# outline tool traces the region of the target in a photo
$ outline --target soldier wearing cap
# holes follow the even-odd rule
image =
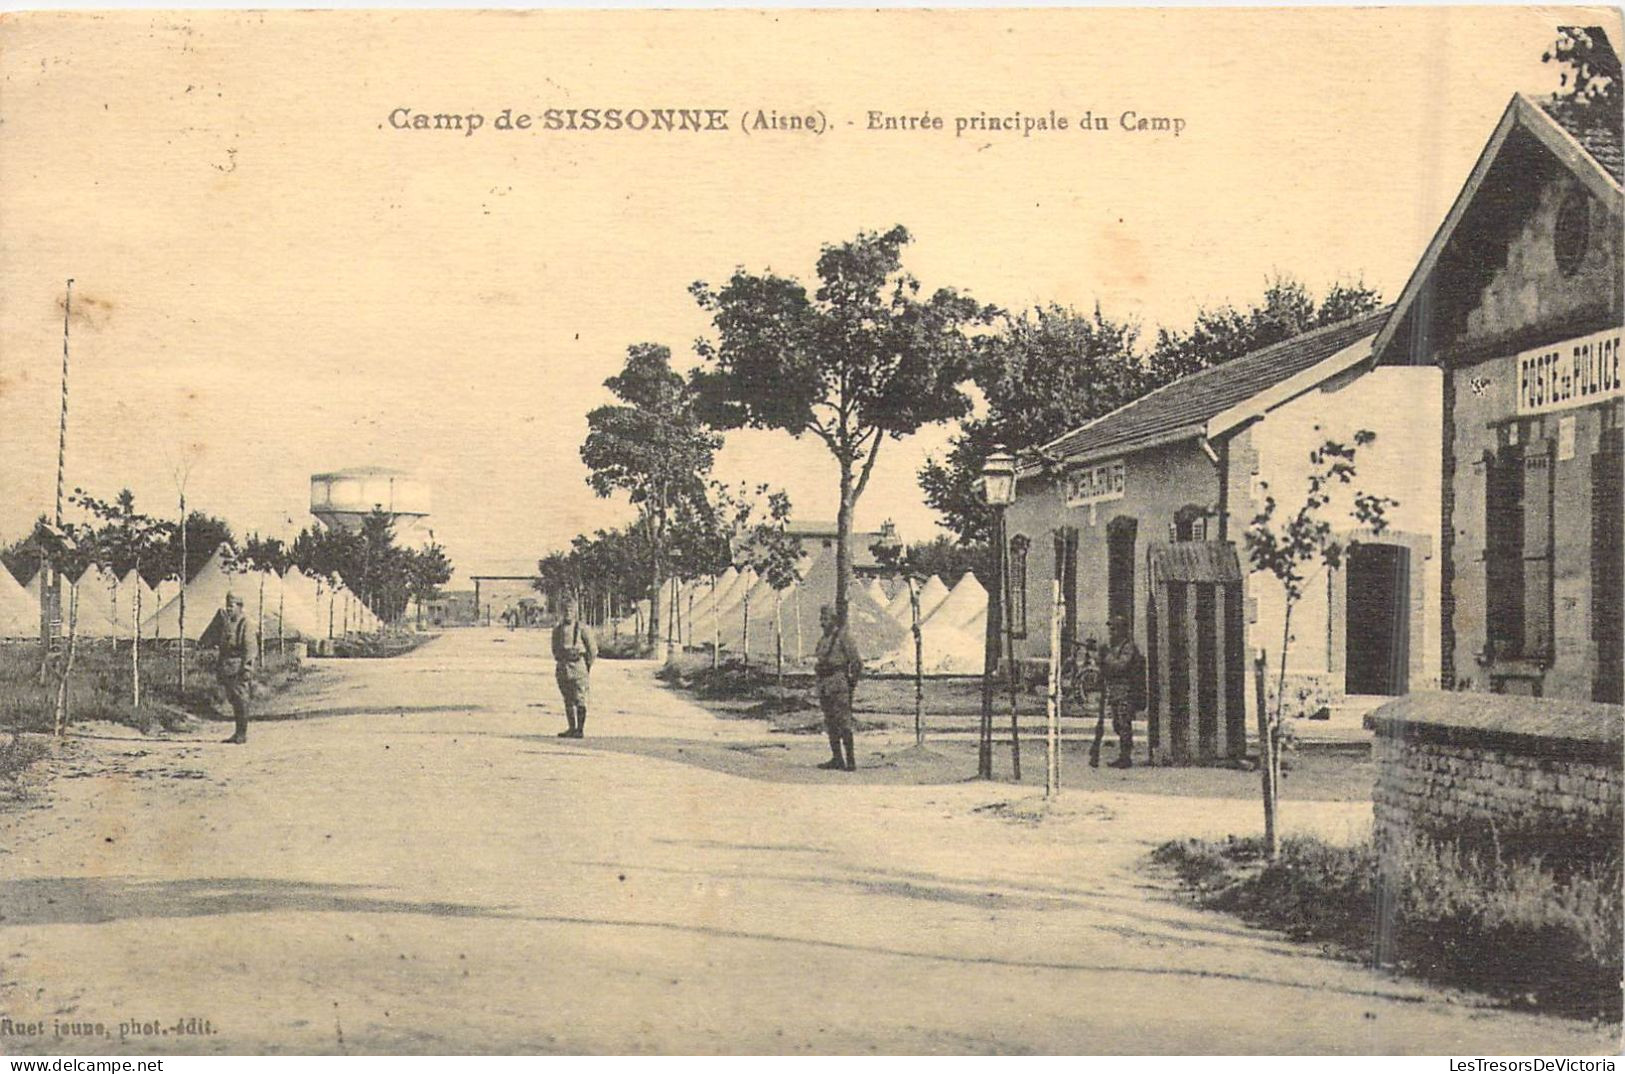
[[[557,737],[570,738],[583,738],[587,712],[590,672],[597,655],[596,642],[590,629],[579,621],[574,597],[565,597],[560,606],[560,620],[554,627],[551,638],[552,649],[556,664],[556,678],[564,701],[569,727]]]
[[[853,700],[855,687],[863,669],[862,658],[845,625],[840,622],[833,608],[824,605],[819,611],[823,633],[815,650],[815,666],[818,694],[833,758],[818,767],[825,769],[855,771]]]
[[[1128,618],[1118,613],[1110,618],[1110,644],[1100,652],[1100,666],[1104,687],[1106,708],[1113,730],[1119,738],[1119,757],[1109,765],[1116,768],[1128,768],[1132,766],[1133,721],[1137,712],[1145,707],[1145,663],[1140,651],[1133,639]],[[1098,736],[1094,755],[1098,756]]]
[[[247,742],[248,722],[248,709],[255,653],[254,640],[249,630],[242,597],[228,592],[220,619],[221,630],[216,675],[232,708],[235,724],[235,733],[224,741],[228,744],[243,744]]]

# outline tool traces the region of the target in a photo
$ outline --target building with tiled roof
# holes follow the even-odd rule
[[[1580,109],[1559,100],[1549,99],[1540,103],[1541,109],[1567,133],[1617,184],[1625,183],[1625,150],[1622,146],[1620,114],[1616,112],[1611,117],[1597,109]]]
[[[1006,515],[1016,659],[1036,663],[1049,657],[1047,614],[1052,582],[1059,581],[1064,595],[1063,654],[1075,661],[1088,639],[1107,640],[1111,621],[1122,617],[1148,662],[1151,757],[1158,762],[1231,758],[1243,752],[1254,717],[1249,653],[1268,646],[1278,661],[1286,607],[1278,582],[1250,569],[1242,533],[1271,496],[1290,508],[1305,496],[1311,452],[1330,438],[1349,443],[1360,430],[1377,436],[1357,451],[1357,481],[1337,492],[1327,516],[1344,535],[1363,539],[1342,570],[1314,579],[1293,609],[1287,696],[1314,699],[1311,709],[1349,695],[1392,695],[1435,684],[1438,677],[1438,540],[1439,376],[1435,369],[1370,367],[1370,347],[1390,315],[1386,308],[1283,341],[1173,382],[1058,438],[1019,462],[1016,499]],[[1355,534],[1351,508],[1355,490],[1393,498],[1385,534]]]
[[[1372,346],[1379,366],[1438,368],[1442,373],[1441,456],[1442,679],[1447,688],[1621,704],[1624,691],[1625,500],[1621,493],[1625,434],[1625,379],[1622,375],[1621,327],[1625,320],[1625,200],[1622,185],[1621,120],[1618,111],[1514,96]]]
[[[1046,444],[1042,453],[1074,462],[1199,437],[1214,438],[1243,415],[1234,408],[1246,408],[1260,395],[1320,365],[1355,342],[1374,335],[1388,314],[1386,307],[1354,319],[1318,328],[1233,360],[1181,378]]]

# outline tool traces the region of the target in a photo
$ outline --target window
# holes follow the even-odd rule
[[[1207,540],[1207,519],[1210,512],[1206,508],[1193,504],[1186,504],[1175,513],[1174,522],[1170,524],[1170,543],[1195,541],[1199,542]]]
[[[1549,660],[1553,652],[1552,621],[1553,478],[1554,442],[1545,438],[1540,418],[1507,425],[1500,430],[1498,451],[1485,457],[1486,499],[1486,655],[1491,659]]]
[[[1010,541],[1009,560],[1011,632],[1013,637],[1025,638],[1027,633],[1028,595],[1027,565],[1030,539],[1023,535],[1017,535]]]

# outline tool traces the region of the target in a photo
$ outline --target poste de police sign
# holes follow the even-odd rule
[[[1522,415],[1546,413],[1622,396],[1621,329],[1616,328],[1520,353],[1517,357],[1517,414]]]

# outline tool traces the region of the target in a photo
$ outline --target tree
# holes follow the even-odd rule
[[[606,603],[605,614],[613,617],[622,606],[635,603],[646,593],[649,553],[641,527],[635,525],[624,529],[598,530],[592,536],[576,535],[568,551],[556,551],[539,561],[537,575],[531,587],[547,596],[551,604],[556,605],[564,596],[574,596],[582,605],[584,614],[601,603]]]
[[[1261,712],[1260,759],[1267,773],[1265,797],[1267,850],[1272,858],[1276,855],[1273,788],[1278,785],[1278,740],[1281,724],[1293,608],[1303,594],[1308,570],[1317,562],[1325,569],[1337,569],[1354,541],[1338,538],[1325,514],[1337,487],[1351,485],[1356,476],[1356,451],[1376,440],[1375,433],[1363,429],[1355,433],[1351,444],[1329,438],[1309,453],[1310,468],[1304,500],[1289,514],[1278,515],[1279,504],[1265,482],[1260,485],[1265,497],[1263,506],[1243,534],[1249,559],[1254,569],[1275,578],[1284,596],[1279,675],[1275,706],[1267,721]],[[1397,500],[1354,490],[1349,515],[1361,527],[1380,534],[1386,527],[1386,509],[1397,505]]]
[[[187,584],[223,544],[236,549],[238,543],[231,526],[224,520],[199,510],[192,510],[185,516],[186,546],[183,565],[178,523],[172,524],[174,536],[160,552],[156,566],[158,578],[176,577]]]
[[[1318,305],[1301,282],[1291,277],[1278,275],[1269,281],[1262,300],[1244,311],[1228,304],[1199,310],[1190,330],[1182,331],[1160,328],[1149,357],[1150,387],[1159,386],[1322,326],[1336,323],[1378,308],[1381,301],[1379,293],[1358,281],[1332,284]]]
[[[451,581],[453,566],[443,547],[438,542],[432,541],[419,549],[406,549],[405,554],[406,582],[407,593],[417,606],[418,626],[422,625],[422,605],[440,596],[440,587]]]
[[[34,531],[42,563],[59,576],[79,577],[100,555],[96,534],[92,527],[67,523],[60,526],[44,522]],[[57,668],[54,709],[54,733],[59,738],[63,737],[70,718],[70,686],[77,648],[78,588],[69,587],[68,606],[63,613],[67,633],[65,650],[58,656],[47,650],[41,673],[41,685],[46,682],[50,666],[54,663]]]
[[[19,582],[27,582],[36,574],[44,561],[41,538],[42,532],[50,526],[50,518],[42,513],[37,518],[28,534],[9,543],[0,552],[0,560]]]
[[[706,477],[721,439],[704,427],[697,415],[696,400],[682,376],[671,369],[669,348],[653,343],[631,345],[623,371],[603,383],[621,402],[599,407],[587,414],[589,431],[580,453],[590,472],[586,482],[601,498],[624,492],[635,508],[649,549],[650,609],[648,636],[651,645],[658,640],[661,594],[666,573],[667,537],[675,515],[687,505],[691,508],[703,501]]]
[[[1621,93],[1621,60],[1602,27],[1560,26],[1557,41],[1542,56],[1543,62],[1559,64],[1567,69],[1560,75],[1560,91],[1555,95],[1557,107],[1575,117],[1584,125],[1604,125],[1616,131],[1620,128]]]
[[[993,311],[952,290],[942,288],[923,300],[919,282],[901,269],[901,251],[911,236],[899,225],[884,233],[864,232],[849,242],[824,246],[815,266],[820,284],[811,295],[797,279],[738,269],[719,290],[697,281],[690,289],[699,305],[712,316],[717,339],[696,344],[703,363],[691,376],[706,421],[718,429],[749,427],[818,437],[836,460],[839,470],[836,612],[844,620],[852,573],[850,540],[853,513],[869,481],[884,440],[911,435],[924,425],[962,418],[971,406],[962,386],[970,375],[972,346],[965,330],[991,320]]]
[[[967,544],[942,535],[930,540],[911,543],[903,553],[900,564],[924,580],[937,575],[950,587],[967,573],[975,573],[984,586],[990,584],[992,572],[995,566],[990,547],[985,541]]]
[[[126,487],[113,501],[103,501],[76,487],[72,500],[101,522],[93,543],[98,561],[119,577],[132,570],[140,577],[144,568],[160,557],[174,535],[176,525],[135,511],[133,493]],[[140,628],[144,615],[142,605],[143,585],[137,584],[131,588],[133,604],[131,611],[131,702],[133,708],[141,708]]]
[[[998,444],[1019,452],[1030,451],[1144,393],[1149,375],[1137,350],[1138,324],[1108,319],[1097,305],[1091,316],[1054,304],[1017,315],[1003,315],[997,332],[978,341],[972,377],[987,402],[986,416],[964,420],[944,460],[929,459],[918,475],[928,505],[940,513],[944,525],[966,543],[987,542],[992,516],[977,486],[983,461]]]
[[[714,481],[711,488],[713,516],[727,553],[718,564],[719,568],[731,563],[742,571],[748,569],[756,572],[758,578],[767,577],[771,586],[781,592],[799,578],[799,566],[803,551],[800,539],[787,531],[793,506],[787,494],[765,483],[751,484],[743,481],[736,489]],[[747,590],[740,609],[745,633],[742,650],[748,664],[749,594]],[[720,664],[720,620],[713,616],[714,633],[712,658],[713,668]]]

